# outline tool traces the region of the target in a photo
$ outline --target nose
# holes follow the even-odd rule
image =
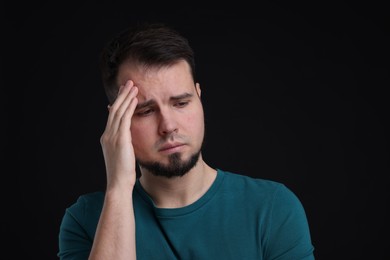
[[[173,112],[168,110],[160,110],[159,121],[159,134],[165,136],[165,135],[169,135],[173,133],[178,131],[177,123],[174,116]]]

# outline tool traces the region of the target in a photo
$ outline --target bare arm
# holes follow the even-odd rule
[[[106,166],[107,184],[107,189],[91,252],[89,258],[90,260],[103,259],[136,259],[135,227],[135,223],[132,199],[132,193],[136,179],[135,160],[130,131],[131,119],[138,101],[136,97],[138,89],[133,86],[133,81],[128,81],[125,85],[120,88],[117,99],[110,109],[106,127],[101,139],[101,143]]]

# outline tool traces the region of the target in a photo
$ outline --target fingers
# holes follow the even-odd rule
[[[131,118],[133,115],[138,102],[138,100],[136,96],[138,92],[138,88],[136,86],[134,89],[134,98],[132,98],[130,103],[127,108],[124,112],[121,121],[121,123],[119,127],[119,131],[129,131],[131,124]]]
[[[109,115],[106,127],[106,131],[110,129],[116,132],[121,127],[122,123],[126,124],[122,127],[130,127],[131,116],[133,115],[136,105],[138,101],[136,97],[138,93],[138,88],[134,86],[134,84],[130,79],[126,84],[120,87],[117,98],[113,104],[109,109]]]

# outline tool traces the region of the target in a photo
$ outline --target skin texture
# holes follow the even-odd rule
[[[188,161],[193,154],[199,152],[203,140],[204,132],[204,123],[203,110],[200,98],[200,88],[198,83],[195,88],[187,63],[182,61],[172,66],[158,69],[153,68],[146,71],[141,67],[136,67],[125,64],[120,68],[119,79],[120,82],[125,82],[125,79],[130,78],[135,82],[139,90],[138,96],[138,105],[132,120],[131,130],[134,148],[137,160],[144,162],[155,162],[161,164],[162,168],[170,165],[170,159],[174,153],[179,154],[181,161]]]
[[[187,172],[183,172],[178,176],[160,176],[155,168],[146,167],[140,164],[141,175],[140,180],[141,184],[151,197],[157,207],[168,208],[186,206],[196,201],[206,192],[216,178],[216,171],[205,163],[200,152],[204,136],[204,120],[203,109],[200,97],[201,93],[200,85],[193,82],[189,66],[186,61],[179,61],[169,66],[156,68],[124,63],[120,66],[118,76],[118,84],[120,88],[116,100],[110,108],[106,128],[101,138],[101,143],[106,166],[107,182],[107,189],[101,216],[98,225],[91,253],[89,259],[136,259],[135,234],[135,223],[132,202],[132,193],[136,179],[136,159],[146,165],[155,164],[173,174],[198,154],[197,161]]]

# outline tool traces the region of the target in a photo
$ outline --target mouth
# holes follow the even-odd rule
[[[184,146],[184,144],[180,143],[168,143],[170,144],[166,144],[162,146],[159,150],[159,152],[170,153],[177,152],[181,150]]]

